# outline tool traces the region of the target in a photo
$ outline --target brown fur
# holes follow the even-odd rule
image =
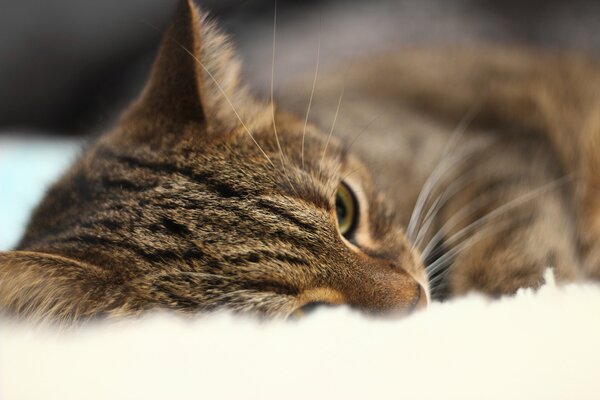
[[[465,130],[450,156],[464,153],[462,160],[446,172],[429,201],[430,207],[438,195],[462,178],[472,175],[472,179],[446,202],[432,225],[439,229],[462,210],[463,218],[441,236],[437,258],[442,257],[446,239],[477,219],[513,200],[521,205],[480,226],[480,238],[473,237],[473,244],[449,260],[443,296],[477,290],[496,295],[512,293],[519,288],[541,285],[545,267],[553,267],[560,280],[571,281],[587,277],[598,278],[600,271],[598,248],[598,209],[600,202],[596,187],[600,169],[599,115],[600,71],[598,64],[575,55],[547,55],[524,50],[475,48],[471,49],[399,49],[381,57],[354,64],[347,89],[349,100],[337,132],[351,142],[359,127],[366,126],[374,114],[381,117],[352,147],[371,168],[380,187],[385,187],[398,213],[398,223],[406,227],[419,193],[455,129]],[[321,77],[315,110],[316,119],[325,125],[330,121],[342,79],[335,73]],[[301,111],[306,93],[303,82],[290,93],[300,93],[298,98],[286,98],[288,107]],[[430,229],[423,243],[432,238],[435,229]],[[500,231],[483,236],[487,227]]]
[[[275,119],[279,137],[275,137],[270,107],[251,98],[238,81],[238,64],[224,36],[198,13],[191,3],[182,1],[174,25],[168,30],[147,86],[141,96],[124,115],[118,127],[100,139],[52,189],[36,211],[18,250],[1,255],[0,307],[18,315],[68,321],[100,316],[134,315],[151,308],[173,309],[190,313],[221,308],[285,316],[309,302],[344,302],[371,311],[408,310],[426,296],[409,272],[423,271],[419,260],[397,228],[387,222],[389,211],[369,184],[368,172],[363,174],[362,190],[371,200],[368,210],[379,244],[364,252],[348,244],[337,231],[334,203],[339,179],[351,169],[365,169],[358,161],[343,153],[337,142],[309,127],[306,143],[307,157],[301,169],[299,154],[279,153],[280,146],[286,149],[298,148],[302,141],[303,123],[292,115],[276,112]]]
[[[155,307],[191,313],[223,309],[287,316],[310,302],[343,303],[372,312],[408,311],[427,302],[426,271],[438,298],[478,290],[497,296],[542,283],[542,270],[551,265],[563,281],[600,276],[600,211],[599,206],[600,120],[597,95],[600,82],[597,64],[577,57],[534,55],[516,50],[439,51],[401,50],[352,66],[343,113],[335,130],[342,137],[330,139],[326,133],[333,116],[341,80],[336,73],[321,77],[312,115],[317,124],[303,129],[308,83],[302,80],[279,100],[282,106],[296,113],[297,117],[256,100],[239,81],[239,64],[225,37],[187,1],[182,1],[175,21],[166,34],[146,89],[113,130],[100,138],[49,192],[34,214],[26,233],[16,251],[0,254],[0,309],[18,316],[63,321],[134,315]],[[462,178],[466,184],[447,197],[437,213],[431,213],[431,227],[404,233],[420,191],[460,119],[467,115],[465,131],[451,151],[459,160],[436,183],[417,228],[423,227],[437,196]],[[345,180],[359,200],[360,220],[352,241],[338,233],[335,211],[335,193],[340,180]],[[382,110],[382,118],[354,144],[353,136]],[[491,212],[492,216],[461,236],[461,230]],[[515,199],[515,204],[496,216],[494,210]],[[460,242],[470,246],[453,253]],[[566,175],[569,179],[546,185]]]

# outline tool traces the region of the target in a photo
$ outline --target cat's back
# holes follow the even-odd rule
[[[391,188],[405,216],[401,222],[405,222],[423,184],[440,158],[451,135],[460,130],[463,138],[499,138],[525,147],[516,152],[547,146],[545,151],[569,172],[575,168],[582,146],[577,137],[598,108],[597,94],[600,89],[600,69],[596,61],[578,54],[549,52],[524,48],[483,45],[466,47],[450,47],[430,46],[389,49],[367,57],[358,57],[318,73],[308,119],[325,128],[331,126],[333,135],[341,137],[370,164],[382,187]],[[314,76],[307,75],[294,81],[293,88],[281,94],[283,105],[300,114],[306,113]]]

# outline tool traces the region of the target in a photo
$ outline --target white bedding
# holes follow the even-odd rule
[[[0,399],[376,399],[600,399],[600,287],[592,285],[572,285],[560,288],[550,284],[536,292],[524,291],[514,297],[492,302],[477,296],[434,305],[425,311],[401,320],[385,320],[369,318],[346,309],[324,310],[297,322],[261,322],[228,315],[217,315],[187,322],[167,315],[155,315],[142,320],[116,324],[100,324],[75,332],[58,333],[18,326],[3,320],[0,333]]]

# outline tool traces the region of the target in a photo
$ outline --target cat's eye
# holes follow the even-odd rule
[[[341,182],[337,189],[335,204],[338,227],[341,234],[348,239],[352,234],[357,224],[358,218],[358,207],[356,199],[350,188],[343,182]]]

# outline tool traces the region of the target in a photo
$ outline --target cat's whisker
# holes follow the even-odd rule
[[[464,160],[465,155],[461,153],[455,154],[450,159],[445,151],[437,165],[432,171],[425,182],[417,198],[409,223],[407,230],[407,236],[411,242],[414,242],[416,230],[419,224],[428,199],[444,175]]]
[[[453,182],[445,189],[443,193],[438,196],[432,206],[424,217],[424,222],[418,230],[416,234],[416,238],[414,241],[414,246],[418,248],[420,247],[437,215],[444,206],[454,195],[479,178],[477,171],[472,171],[471,173],[462,175],[459,180]]]
[[[420,247],[420,243],[424,236],[428,231],[430,226],[434,219],[435,218],[431,216],[427,217],[426,215],[424,222],[421,226],[417,231],[413,240],[411,240],[412,244],[412,249]],[[445,191],[437,197],[434,202],[427,215],[431,214],[431,210],[438,209],[442,207],[442,201],[447,191]]]
[[[326,197],[331,198],[335,198],[337,190],[340,180],[341,171],[343,167],[341,163],[337,163],[331,167],[332,169],[323,182],[323,178],[321,171],[317,171],[313,174],[311,174],[312,178],[319,182],[319,186],[323,186],[327,194]]]
[[[380,118],[384,115],[384,111],[377,116],[369,121],[361,131],[355,136],[344,150],[346,154],[347,153],[351,150],[352,147],[361,136]]]
[[[430,196],[446,174],[452,171],[460,165],[468,161],[482,150],[490,145],[494,142],[492,141],[481,143],[476,143],[451,156],[445,155],[441,161],[432,172],[423,186],[418,198],[415,208],[411,217],[411,221],[407,232],[407,236],[411,242],[415,247],[415,239],[418,225],[421,223],[421,217]]]
[[[496,208],[484,216],[479,218],[449,237],[445,242],[451,244],[455,241],[477,229],[482,225],[499,216],[506,212],[534,199],[538,196],[549,190],[555,189],[573,178],[570,176],[565,176],[528,192]],[[455,218],[450,218],[432,239],[422,253],[424,259],[430,256],[433,248],[450,229],[456,225],[459,221],[451,221]],[[467,210],[471,212],[472,208],[468,205],[460,211]]]
[[[201,67],[215,84],[217,88],[231,108],[237,118],[247,134],[263,155],[267,160],[272,167],[275,168],[275,165],[270,158],[262,148],[257,141],[247,126],[242,119],[238,112],[236,108],[227,94],[218,81],[210,71],[192,52],[179,42],[174,40],[174,42],[193,58]]]
[[[425,182],[418,196],[410,218],[407,230],[407,236],[412,243],[414,243],[414,238],[415,230],[420,220],[425,205],[435,186],[445,171],[445,165],[449,151],[454,147],[467,129],[475,114],[477,107],[471,107],[466,113],[456,126],[445,145],[440,158],[438,162]]]
[[[469,236],[465,239],[460,241],[450,248],[445,251],[443,255],[432,263],[426,266],[426,271],[428,276],[432,276],[441,269],[458,254],[469,248],[483,239],[499,232],[510,226],[510,219],[508,220],[500,221],[483,229],[478,230],[476,234]]]
[[[444,282],[444,280],[450,272],[451,268],[452,268],[452,264],[450,264],[446,269],[438,273],[439,274],[429,281],[430,291],[430,292],[433,298],[436,294],[439,289]]]
[[[305,118],[302,136],[301,157],[302,168],[303,170],[305,165],[304,158],[305,140],[306,134],[306,130],[310,113],[312,103],[315,91],[318,75],[319,66],[320,60],[321,40],[322,18],[322,14],[320,14],[319,25],[318,40],[316,62],[315,71],[313,80],[312,87]]]
[[[345,180],[351,175],[360,170],[360,168],[356,168],[354,169],[348,173],[343,176],[341,180],[343,181]]]
[[[273,39],[272,54],[271,82],[270,89],[270,105],[271,111],[272,121],[276,142],[280,156],[280,159],[284,175],[294,192],[297,191],[292,183],[287,171],[285,164],[284,155],[280,142],[277,128],[275,115],[274,92],[275,59],[276,45],[277,12],[277,0],[275,0],[274,5]]]
[[[337,106],[332,125],[330,130],[323,150],[321,159],[319,165],[321,170],[321,168],[322,164],[325,158],[326,153],[334,130],[335,128],[341,105],[345,89],[345,82],[343,86],[339,96]]]
[[[470,215],[471,215],[487,204],[489,204],[488,193],[482,193],[463,206],[448,219],[444,224],[432,237],[422,251],[423,257],[428,257],[432,255],[431,252],[435,247],[440,242],[444,235],[459,223]]]
[[[432,298],[436,298],[438,290],[439,290],[444,286],[442,286],[451,269],[452,269],[452,265],[449,265],[446,269],[442,271],[434,278],[429,281],[430,293],[430,294]]]
[[[334,132],[339,114],[346,87],[347,81],[351,66],[352,66],[352,62],[349,62],[344,75],[343,81],[338,100],[337,105],[332,124],[331,128],[327,137],[326,143],[325,143],[321,158],[319,162],[319,166],[318,170],[319,172],[319,176],[321,176],[323,172],[323,164],[328,148],[330,142]]]

